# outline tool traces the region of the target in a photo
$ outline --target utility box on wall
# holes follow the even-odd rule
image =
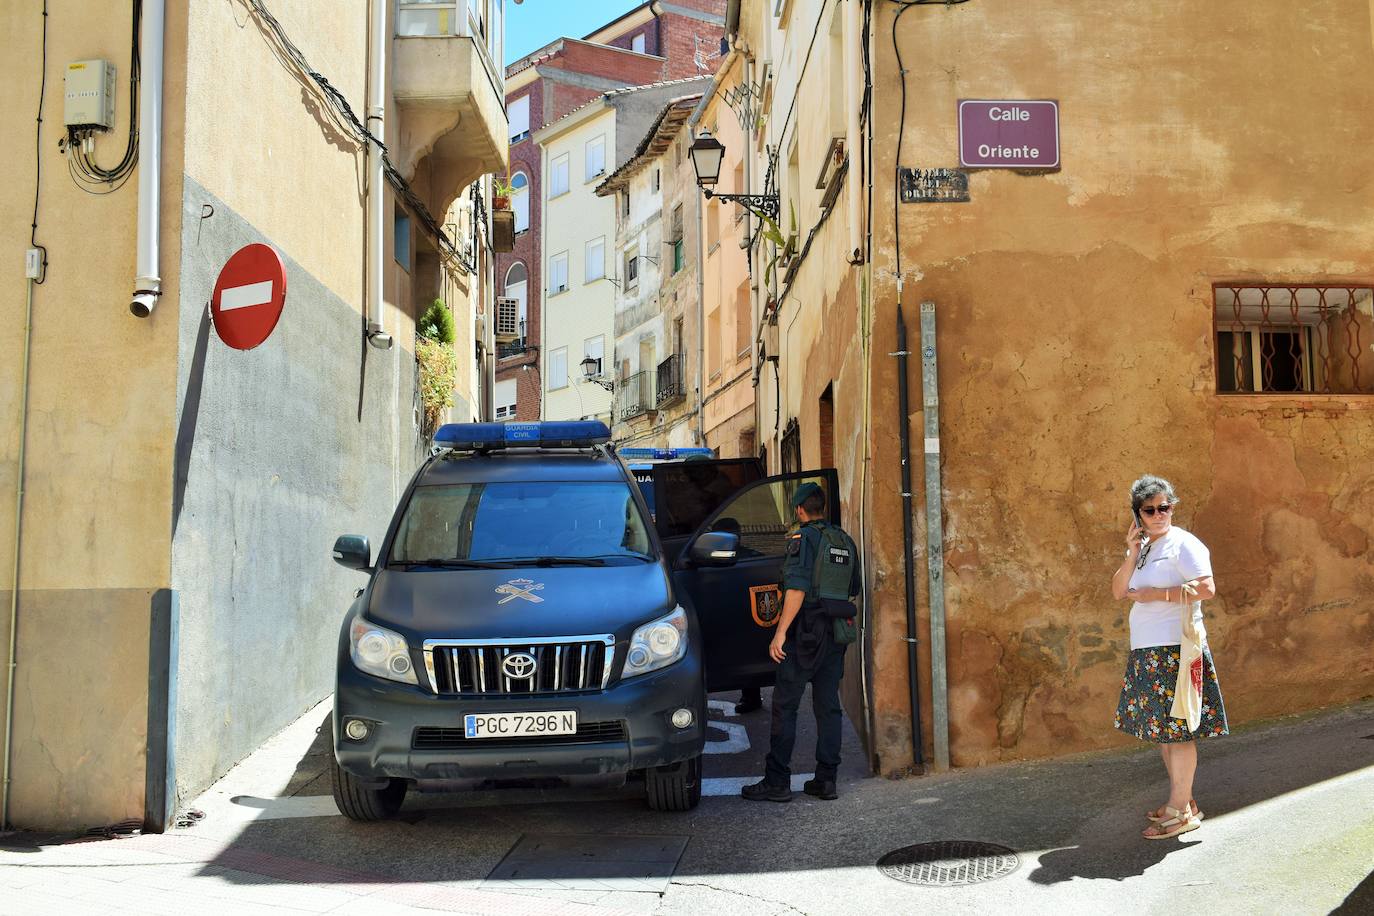
[[[115,69],[112,63],[99,59],[72,62],[68,64],[64,80],[64,124],[71,128],[108,130],[114,122],[114,95]]]

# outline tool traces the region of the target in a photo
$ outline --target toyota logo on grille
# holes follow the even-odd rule
[[[513,679],[523,680],[533,678],[537,667],[537,663],[534,657],[527,653],[514,653],[504,658],[502,662],[502,669],[505,675]]]

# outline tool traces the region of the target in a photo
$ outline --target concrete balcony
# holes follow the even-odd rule
[[[508,129],[504,106],[504,85],[501,71],[494,65],[478,24],[472,21],[463,5],[454,4],[444,16],[444,4],[414,4],[402,2],[392,49],[392,88],[399,121],[392,152],[397,168],[410,180],[424,159],[431,211],[441,215],[465,186],[484,174],[506,172],[508,160]]]

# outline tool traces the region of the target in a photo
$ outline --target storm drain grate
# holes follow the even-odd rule
[[[877,863],[878,869],[886,876],[910,884],[940,887],[965,885],[992,881],[1012,873],[1021,864],[1018,855],[1011,849],[994,844],[974,841],[939,841],[904,847],[885,854]]]

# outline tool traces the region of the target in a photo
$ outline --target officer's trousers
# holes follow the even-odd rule
[[[803,668],[798,661],[793,641],[789,639],[784,647],[786,655],[778,670],[772,696],[771,744],[765,765],[765,777],[770,784],[790,785],[791,770],[790,765],[796,738],[798,709],[807,684],[812,685],[812,702],[817,725],[816,779],[834,781],[840,760],[842,725],[842,708],[839,695],[839,685],[843,674],[845,646],[838,646],[828,637],[813,668]]]

